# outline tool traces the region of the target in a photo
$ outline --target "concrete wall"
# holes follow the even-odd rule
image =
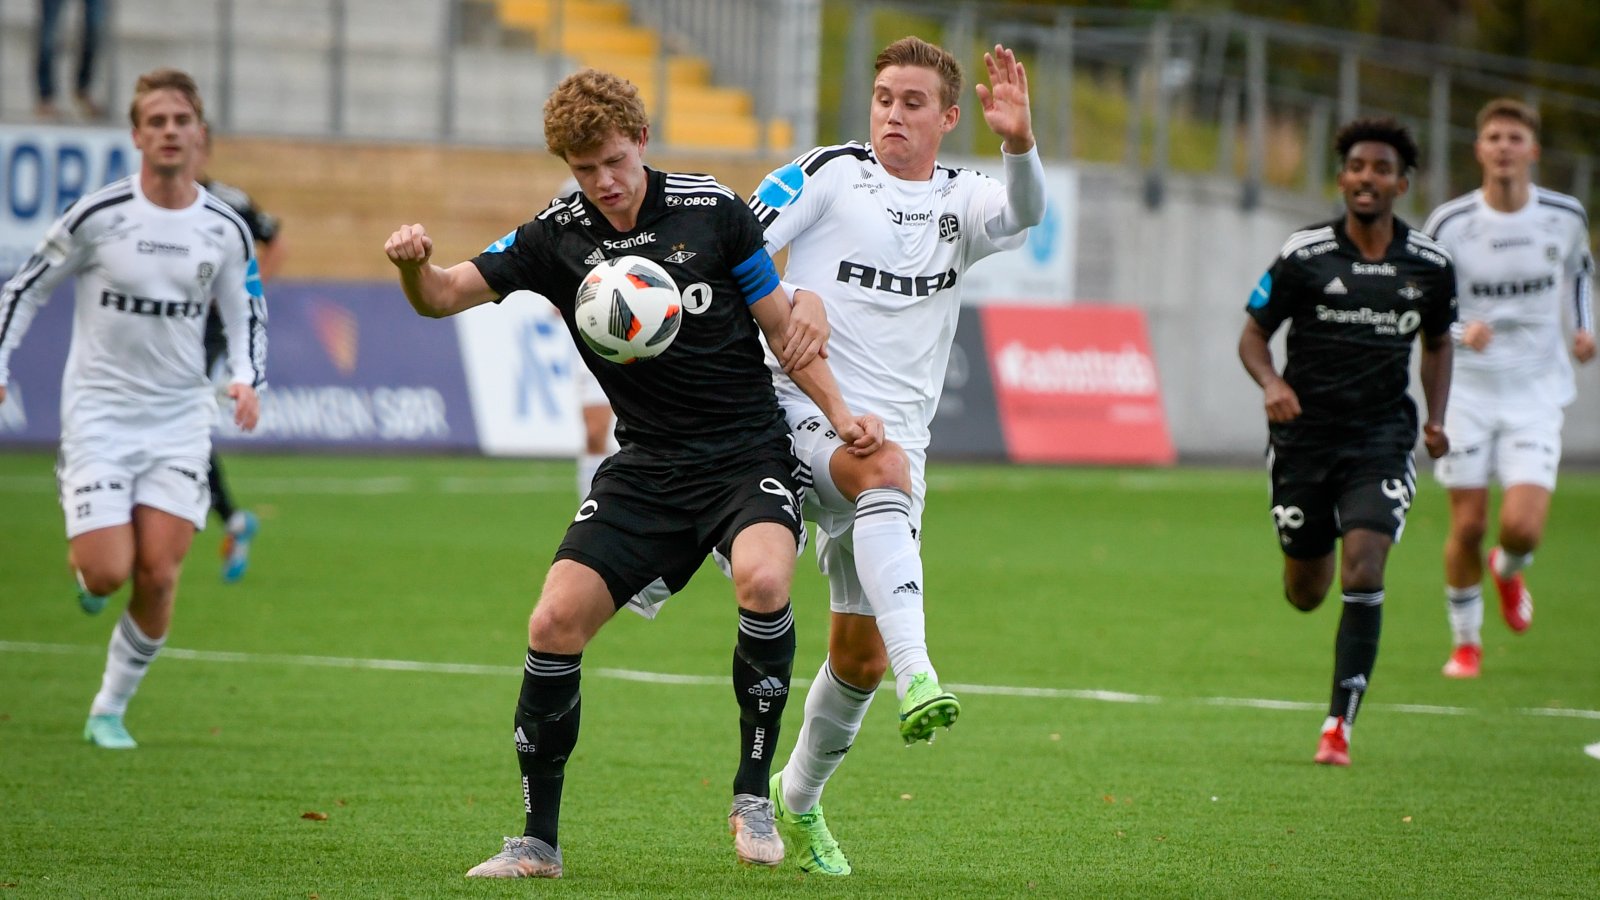
[[[1308,223],[1331,218],[1337,207],[1297,195],[1268,193],[1256,211],[1241,211],[1237,182],[1214,178],[1175,178],[1169,184],[1164,205],[1154,212],[1145,207],[1141,179],[1120,168],[1084,166],[1080,189],[1077,297],[1081,300],[1132,304],[1146,310],[1175,444],[1183,458],[1259,458],[1266,432],[1260,392],[1239,364],[1236,350],[1248,295],[1289,234]],[[1563,444],[1567,461],[1600,464],[1600,363],[1579,367],[1579,398],[1568,410]],[[1276,358],[1283,363],[1282,332],[1276,341]],[[1415,212],[1405,212],[1407,220],[1420,223]]]

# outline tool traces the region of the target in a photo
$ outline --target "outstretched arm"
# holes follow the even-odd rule
[[[405,225],[390,235],[385,245],[385,253],[399,271],[400,282],[408,300],[419,315],[435,318],[449,316],[498,298],[474,263],[466,261],[445,269],[430,262],[434,244],[421,224]]]
[[[992,198],[985,208],[985,231],[993,239],[1017,234],[1043,221],[1046,205],[1043,168],[1038,155],[1032,130],[1026,73],[1022,64],[1011,50],[997,44],[993,52],[984,54],[990,85],[976,85],[986,124],[1002,139],[1003,161],[1006,182],[1005,205],[996,209]]]
[[[816,356],[808,365],[788,372],[791,379],[823,412],[852,455],[870,455],[882,445],[884,438],[884,424],[877,416],[853,414],[845,402],[825,359]],[[777,348],[782,346],[790,312],[790,302],[781,286],[749,306],[770,347]]]

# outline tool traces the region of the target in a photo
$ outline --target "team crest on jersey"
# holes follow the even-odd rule
[[[948,243],[953,243],[958,239],[960,230],[958,217],[950,212],[940,215],[939,222],[939,233],[941,241]]]
[[[1560,252],[1557,246],[1552,244],[1545,247],[1545,254],[1548,261],[1554,262],[1560,259]]]
[[[1414,282],[1407,282],[1403,287],[1398,290],[1398,294],[1403,298],[1410,301],[1414,301],[1419,299],[1424,295]]]
[[[682,244],[674,246],[675,252],[665,258],[664,262],[675,264],[682,264],[697,255],[695,252],[687,251]]]
[[[201,262],[198,267],[197,272],[197,282],[202,289],[207,289],[214,277],[215,273],[214,266],[209,262]]]

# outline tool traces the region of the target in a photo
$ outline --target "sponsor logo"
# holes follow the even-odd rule
[[[879,191],[884,189],[882,184],[874,181],[863,181],[851,185],[853,190],[866,190],[870,195],[874,195]]]
[[[888,212],[893,222],[897,225],[904,225],[913,226],[930,224],[933,220],[933,214],[932,210],[920,211],[906,211],[889,209]]]
[[[1406,482],[1401,479],[1385,479],[1380,486],[1380,490],[1385,496],[1397,502],[1391,511],[1400,526],[1404,526],[1406,513],[1412,502],[1412,491]]]
[[[581,505],[574,517],[574,522],[582,522],[594,516],[597,511],[598,507],[597,501],[590,499],[586,499]]]
[[[202,317],[206,314],[208,305],[202,302],[187,300],[162,300],[135,296],[109,291],[103,291],[99,306],[133,314],[158,317],[190,319]]]
[[[573,218],[571,214],[567,212],[561,212],[556,214],[556,220],[559,224],[564,226],[570,224]]]
[[[90,484],[82,485],[73,490],[73,496],[80,496],[104,490],[117,491],[124,490],[124,486],[122,482],[114,480],[107,482],[96,481]]]
[[[1533,241],[1532,237],[1520,236],[1519,237],[1505,238],[1492,240],[1490,244],[1492,250],[1501,250],[1520,246],[1531,245]]]
[[[798,165],[790,163],[768,174],[756,190],[756,198],[767,206],[779,209],[792,203],[801,195],[805,178],[804,173]]]
[[[1370,325],[1377,334],[1409,334],[1420,325],[1420,313],[1414,310],[1408,310],[1403,313],[1393,310],[1379,311],[1366,307],[1355,309],[1340,309],[1319,305],[1315,309],[1318,321],[1354,325]]]
[[[1390,263],[1369,264],[1355,261],[1352,265],[1352,275],[1382,276],[1395,276],[1397,272],[1396,267]]]
[[[843,283],[854,283],[866,288],[906,296],[926,297],[956,284],[958,276],[954,268],[932,275],[910,276],[879,270],[874,267],[843,260],[839,266],[836,280]]]
[[[1339,277],[1335,276],[1323,289],[1324,294],[1347,294],[1348,290]]]
[[[603,240],[602,244],[603,248],[609,250],[626,250],[655,243],[657,238],[656,233],[652,232],[646,232],[618,241]]]
[[[1407,251],[1438,266],[1445,266],[1447,263],[1444,257],[1439,253],[1427,248],[1408,242],[1406,246]]]
[[[178,474],[192,481],[196,482],[200,481],[200,476],[198,472],[194,470],[178,466],[168,466],[169,470]]]
[[[487,253],[496,253],[503,252],[515,242],[516,234],[516,230],[514,229],[500,239],[491,244],[482,252]]]
[[[136,243],[136,249],[139,254],[145,255],[168,256],[188,256],[191,249],[186,245],[147,240],[141,240]]]
[[[760,682],[747,688],[747,693],[755,697],[776,698],[788,695],[788,686],[774,676],[768,675]]]
[[[1556,279],[1552,273],[1535,278],[1491,283],[1475,282],[1470,285],[1470,294],[1475,297],[1509,297],[1541,293],[1556,288]]]
[[[331,302],[315,300],[309,312],[314,333],[325,354],[339,372],[346,376],[353,374],[356,368],[359,354],[359,329],[357,317],[350,310]]]
[[[782,509],[798,522],[797,509],[799,505],[794,493],[774,478],[766,477],[759,482],[759,487],[763,492],[784,498],[786,502]]]
[[[671,206],[685,206],[694,207],[698,206],[713,207],[718,204],[718,198],[714,196],[683,196],[672,194],[666,197],[666,205]]]
[[[920,596],[922,592],[918,584],[914,581],[910,581],[895,588],[892,593],[896,595],[907,593],[916,594]]]
[[[600,264],[606,258],[601,250],[597,248],[588,255],[583,261],[583,265],[590,266],[594,266]]]
[[[947,243],[954,243],[960,236],[960,228],[958,216],[950,213],[944,213],[939,220],[939,231],[940,239]]]
[[[531,753],[535,752],[535,744],[527,738],[523,728],[520,725],[516,727],[514,734],[514,743],[516,751],[522,753]]]
[[[1275,505],[1271,510],[1276,526],[1279,530],[1293,530],[1302,527],[1305,522],[1305,516],[1302,509],[1296,506]]]
[[[1337,241],[1329,240],[1296,251],[1296,256],[1298,259],[1305,260],[1337,248],[1338,244]]]
[[[1136,347],[1126,344],[1120,350],[1104,351],[1092,348],[1073,350],[1056,347],[1041,350],[1028,347],[1019,342],[1013,342],[1000,349],[995,358],[995,370],[1004,388],[1043,394],[1090,394],[1152,397],[1157,393],[1157,373],[1152,358]]]

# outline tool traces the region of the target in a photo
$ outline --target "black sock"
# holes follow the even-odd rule
[[[235,508],[229,495],[223,477],[219,458],[214,449],[210,455],[210,469],[208,478],[210,490],[212,508],[226,525],[233,515]]]
[[[514,741],[521,773],[526,818],[524,835],[539,838],[552,847],[558,847],[558,825],[565,764],[577,741],[581,708],[580,698],[581,654],[554,654],[530,650],[526,658],[523,682],[514,719]]]
[[[1382,621],[1383,588],[1372,591],[1344,591],[1343,608],[1336,639],[1334,679],[1329,715],[1342,717],[1347,725],[1353,725],[1362,699],[1368,688],[1377,655]]]
[[[740,709],[740,761],[733,783],[734,793],[767,797],[772,758],[775,752],[782,714],[788,698],[796,640],[790,604],[773,613],[758,613],[740,609],[739,614],[739,632],[733,659],[733,683]]]

